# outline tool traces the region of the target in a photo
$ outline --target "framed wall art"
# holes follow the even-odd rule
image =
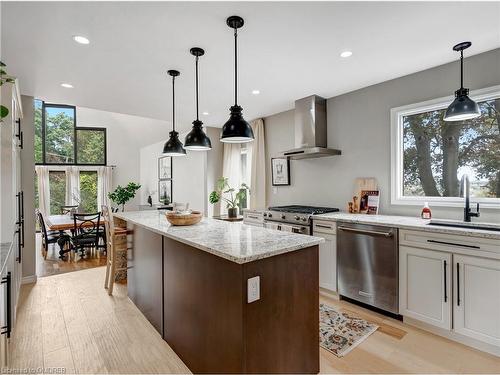
[[[274,186],[285,186],[290,185],[290,161],[285,158],[271,158],[272,184]]]

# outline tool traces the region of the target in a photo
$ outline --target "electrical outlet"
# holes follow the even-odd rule
[[[277,194],[278,192],[278,188],[277,187],[273,187],[272,191],[273,189],[273,194]]]
[[[256,277],[249,278],[247,281],[247,303],[251,303],[256,301],[260,299],[260,276],[254,276]]]

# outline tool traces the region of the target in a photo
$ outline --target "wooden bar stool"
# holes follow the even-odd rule
[[[104,287],[108,290],[108,294],[112,295],[115,279],[118,272],[127,270],[126,257],[125,260],[125,266],[117,266],[116,262],[120,260],[119,256],[128,250],[127,243],[127,235],[128,233],[126,228],[119,228],[115,227],[113,215],[107,206],[102,206],[102,213],[105,223],[107,256],[106,267],[106,273]]]

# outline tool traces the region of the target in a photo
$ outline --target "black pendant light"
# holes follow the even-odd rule
[[[244,25],[244,20],[238,16],[231,16],[226,20],[227,25],[234,30],[235,61],[235,104],[230,109],[230,119],[224,124],[220,138],[220,142],[231,143],[246,143],[254,140],[254,135],[250,125],[247,121],[245,121],[242,115],[242,108],[237,103],[237,30]]]
[[[481,115],[478,104],[468,97],[469,89],[463,87],[463,51],[471,46],[471,42],[462,42],[453,47],[454,51],[460,52],[461,76],[461,86],[455,93],[455,99],[448,107],[444,116],[444,121],[460,121],[475,118]]]
[[[196,120],[192,123],[193,125],[192,130],[188,134],[185,139],[184,148],[188,150],[201,151],[209,150],[212,148],[210,139],[205,133],[202,128],[203,124],[199,119],[199,111],[198,88],[198,63],[199,57],[204,55],[204,50],[198,47],[194,47],[190,49],[190,53],[195,56],[196,84]]]
[[[172,104],[173,102],[172,111],[172,131],[168,134],[170,135],[169,139],[165,144],[163,150],[163,156],[185,156],[186,152],[183,146],[178,137],[179,133],[175,131],[175,78],[180,75],[180,72],[176,70],[168,70],[167,74],[172,77]]]

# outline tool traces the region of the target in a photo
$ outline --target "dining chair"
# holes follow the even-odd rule
[[[71,238],[72,248],[76,253],[80,250],[82,259],[84,257],[88,248],[98,248],[101,230],[100,226],[101,214],[99,211],[98,213],[73,213],[73,220],[74,224]]]
[[[117,228],[114,223],[113,213],[108,206],[102,206],[102,212],[105,225],[107,252],[106,271],[104,287],[108,290],[108,294],[112,296],[114,283],[118,272],[127,270],[127,265],[117,267],[118,256],[127,251],[127,228]]]
[[[48,252],[48,246],[51,244],[55,245],[56,243],[61,245],[61,241],[63,246],[70,241],[70,236],[65,234],[61,235],[60,231],[48,231],[45,224],[45,221],[41,212],[37,210],[36,214],[41,232],[42,238],[42,245],[41,249],[44,260],[46,260]]]

